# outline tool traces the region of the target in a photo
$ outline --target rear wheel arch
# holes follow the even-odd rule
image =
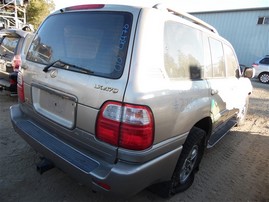
[[[205,136],[204,143],[205,147],[207,145],[207,141],[209,138],[211,134],[213,125],[212,123],[212,119],[210,117],[206,117],[202,119],[193,126],[197,128],[198,128],[204,131],[205,131]]]
[[[206,132],[202,129],[194,126],[190,131],[188,136],[184,144],[183,143],[183,148],[178,160],[173,174],[171,180],[157,184],[156,184],[149,188],[155,193],[161,196],[161,197],[168,198],[172,196],[177,193],[184,191],[189,188],[192,184],[194,180],[194,175],[199,169],[199,165],[203,156],[204,150],[206,148],[204,142],[205,142]]]

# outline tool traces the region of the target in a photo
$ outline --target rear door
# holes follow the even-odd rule
[[[229,111],[227,104],[227,100],[228,100],[231,92],[229,87],[230,83],[227,82],[225,64],[224,52],[223,50],[222,43],[218,40],[209,37],[210,52],[206,51],[206,55],[212,55],[207,57],[208,65],[205,71],[205,76],[209,84],[211,93],[211,113],[215,128],[219,126],[226,121],[228,117]],[[206,47],[209,40],[205,40]]]
[[[212,69],[210,73],[212,75],[208,82],[210,86],[212,99],[211,104],[211,112],[215,128],[216,129],[224,123],[229,119],[235,116],[244,104],[246,95],[247,95],[246,90],[242,90],[242,83],[238,77],[237,79],[237,70],[239,66],[235,53],[231,46],[225,43],[215,39],[209,38],[210,49],[211,51]]]

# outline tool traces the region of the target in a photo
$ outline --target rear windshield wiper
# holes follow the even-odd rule
[[[53,66],[55,67],[58,68],[72,71],[77,72],[83,73],[86,74],[93,74],[94,72],[88,69],[81,67],[71,64],[68,63],[60,60],[57,60],[45,66],[43,70],[44,72],[48,72],[49,68]],[[56,64],[58,63],[61,65],[57,66],[54,66]]]

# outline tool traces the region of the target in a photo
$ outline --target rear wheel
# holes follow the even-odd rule
[[[259,77],[258,76],[260,82],[263,83],[269,83],[269,73],[264,72],[260,74]]]
[[[194,180],[194,176],[196,171],[198,171],[199,165],[203,155],[204,147],[205,131],[198,128],[194,127],[190,132],[183,146],[183,148],[172,177],[170,181],[153,186],[154,192],[165,198],[170,197],[177,193],[184,191],[189,188],[192,184]]]

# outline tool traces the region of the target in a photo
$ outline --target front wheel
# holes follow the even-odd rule
[[[205,146],[204,142],[206,133],[202,130],[195,127],[191,129],[191,130],[183,146],[183,148],[172,177],[170,181],[155,185],[155,190],[154,192],[165,198],[170,197],[177,193],[184,191],[189,188],[192,184],[194,180],[194,176],[196,171],[198,171],[199,165],[202,158]]]
[[[261,83],[266,83],[264,84],[269,83],[269,73],[264,72],[260,74],[258,78]]]

